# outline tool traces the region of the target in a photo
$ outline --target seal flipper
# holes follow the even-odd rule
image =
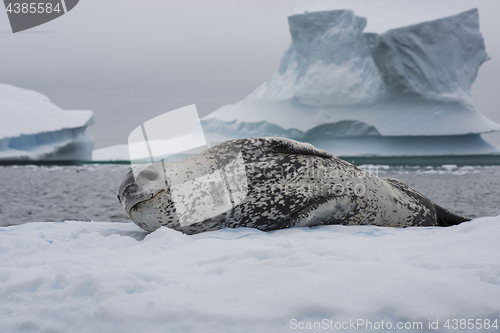
[[[293,213],[277,225],[274,229],[281,229],[293,227],[309,227],[321,225],[332,225],[337,224],[348,225],[351,214],[355,209],[356,204],[349,196],[343,195],[335,196],[323,198]]]
[[[455,214],[450,212],[444,208],[434,203],[433,202],[434,209],[435,207],[436,217],[436,225],[446,227],[461,224],[459,223],[470,221],[471,219]]]
[[[279,137],[265,137],[261,138],[252,138],[260,141],[263,143],[264,150],[268,152],[281,153],[301,154],[308,155],[313,155],[332,159],[333,155],[324,150],[318,148],[308,143],[299,142],[291,139]]]

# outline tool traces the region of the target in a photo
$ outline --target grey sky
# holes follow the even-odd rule
[[[35,90],[45,94],[56,104],[65,109],[89,109],[94,111],[96,123],[87,130],[96,140],[96,148],[125,143],[130,132],[141,123],[164,112],[195,103],[202,117],[224,105],[238,102],[270,77],[277,68],[281,56],[290,40],[287,18],[296,0],[247,0],[243,1],[225,0],[204,1],[126,0],[81,0],[75,9],[58,19],[23,33],[11,34],[6,12],[0,14],[0,36],[2,51],[0,66],[1,82]],[[498,17],[500,1],[477,1],[480,15],[481,30],[485,38],[487,51],[492,59],[483,65],[473,89],[473,97],[480,111],[489,118],[500,123],[500,95],[496,92],[500,83],[500,46]],[[500,134],[491,134],[486,138],[500,146]],[[346,8],[348,1],[331,1],[333,7]],[[441,6],[460,7],[452,0],[440,2]],[[376,23],[376,17],[360,13],[368,18],[368,31],[371,20]],[[384,11],[390,1],[381,1],[380,12]],[[416,0],[412,3],[422,3],[424,12],[426,3]],[[462,2],[477,5],[473,1]]]

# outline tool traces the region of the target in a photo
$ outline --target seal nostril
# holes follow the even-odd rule
[[[147,170],[147,169],[140,174],[150,181],[152,181],[156,180],[158,176],[156,172],[151,170]]]

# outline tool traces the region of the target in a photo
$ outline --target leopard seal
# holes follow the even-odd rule
[[[431,226],[449,226],[470,220],[449,212],[404,183],[395,179],[378,177],[309,144],[283,138],[262,137],[232,140],[224,142],[198,154],[177,162],[162,162],[144,166],[136,175],[131,171],[126,175],[117,192],[118,198],[125,211],[138,226],[147,231],[153,231],[163,226],[190,234],[226,228],[248,227],[266,231],[295,227],[306,227],[337,224],[346,225],[370,225],[390,227]],[[244,190],[239,192],[221,181],[218,187],[216,180],[203,184],[195,180],[213,175],[225,165],[229,165],[235,159],[236,151],[241,162],[239,172],[246,177],[238,182]],[[195,215],[204,209],[212,209],[215,213],[211,215]],[[183,223],[182,218],[187,217],[193,220]],[[173,180],[172,175],[180,178]],[[170,172],[170,178],[164,175]]]

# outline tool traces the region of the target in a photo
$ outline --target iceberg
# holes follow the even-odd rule
[[[65,111],[50,102],[49,98],[39,93],[5,84],[0,84],[0,116],[2,120],[0,124],[0,161],[91,161],[94,139],[85,133],[87,126],[93,124],[93,111],[75,110]]]
[[[216,141],[253,136],[281,136],[308,142],[339,156],[422,156],[445,155],[479,155],[500,154],[500,149],[482,140],[481,133],[500,131],[500,126],[482,115],[475,107],[471,95],[471,89],[482,63],[489,59],[479,27],[479,16],[476,8],[456,15],[391,30],[381,34],[363,32],[367,22],[365,18],[356,16],[352,10],[337,10],[295,13],[288,17],[292,42],[282,57],[278,70],[270,79],[237,104],[225,106],[204,117],[202,122],[208,141]]]

